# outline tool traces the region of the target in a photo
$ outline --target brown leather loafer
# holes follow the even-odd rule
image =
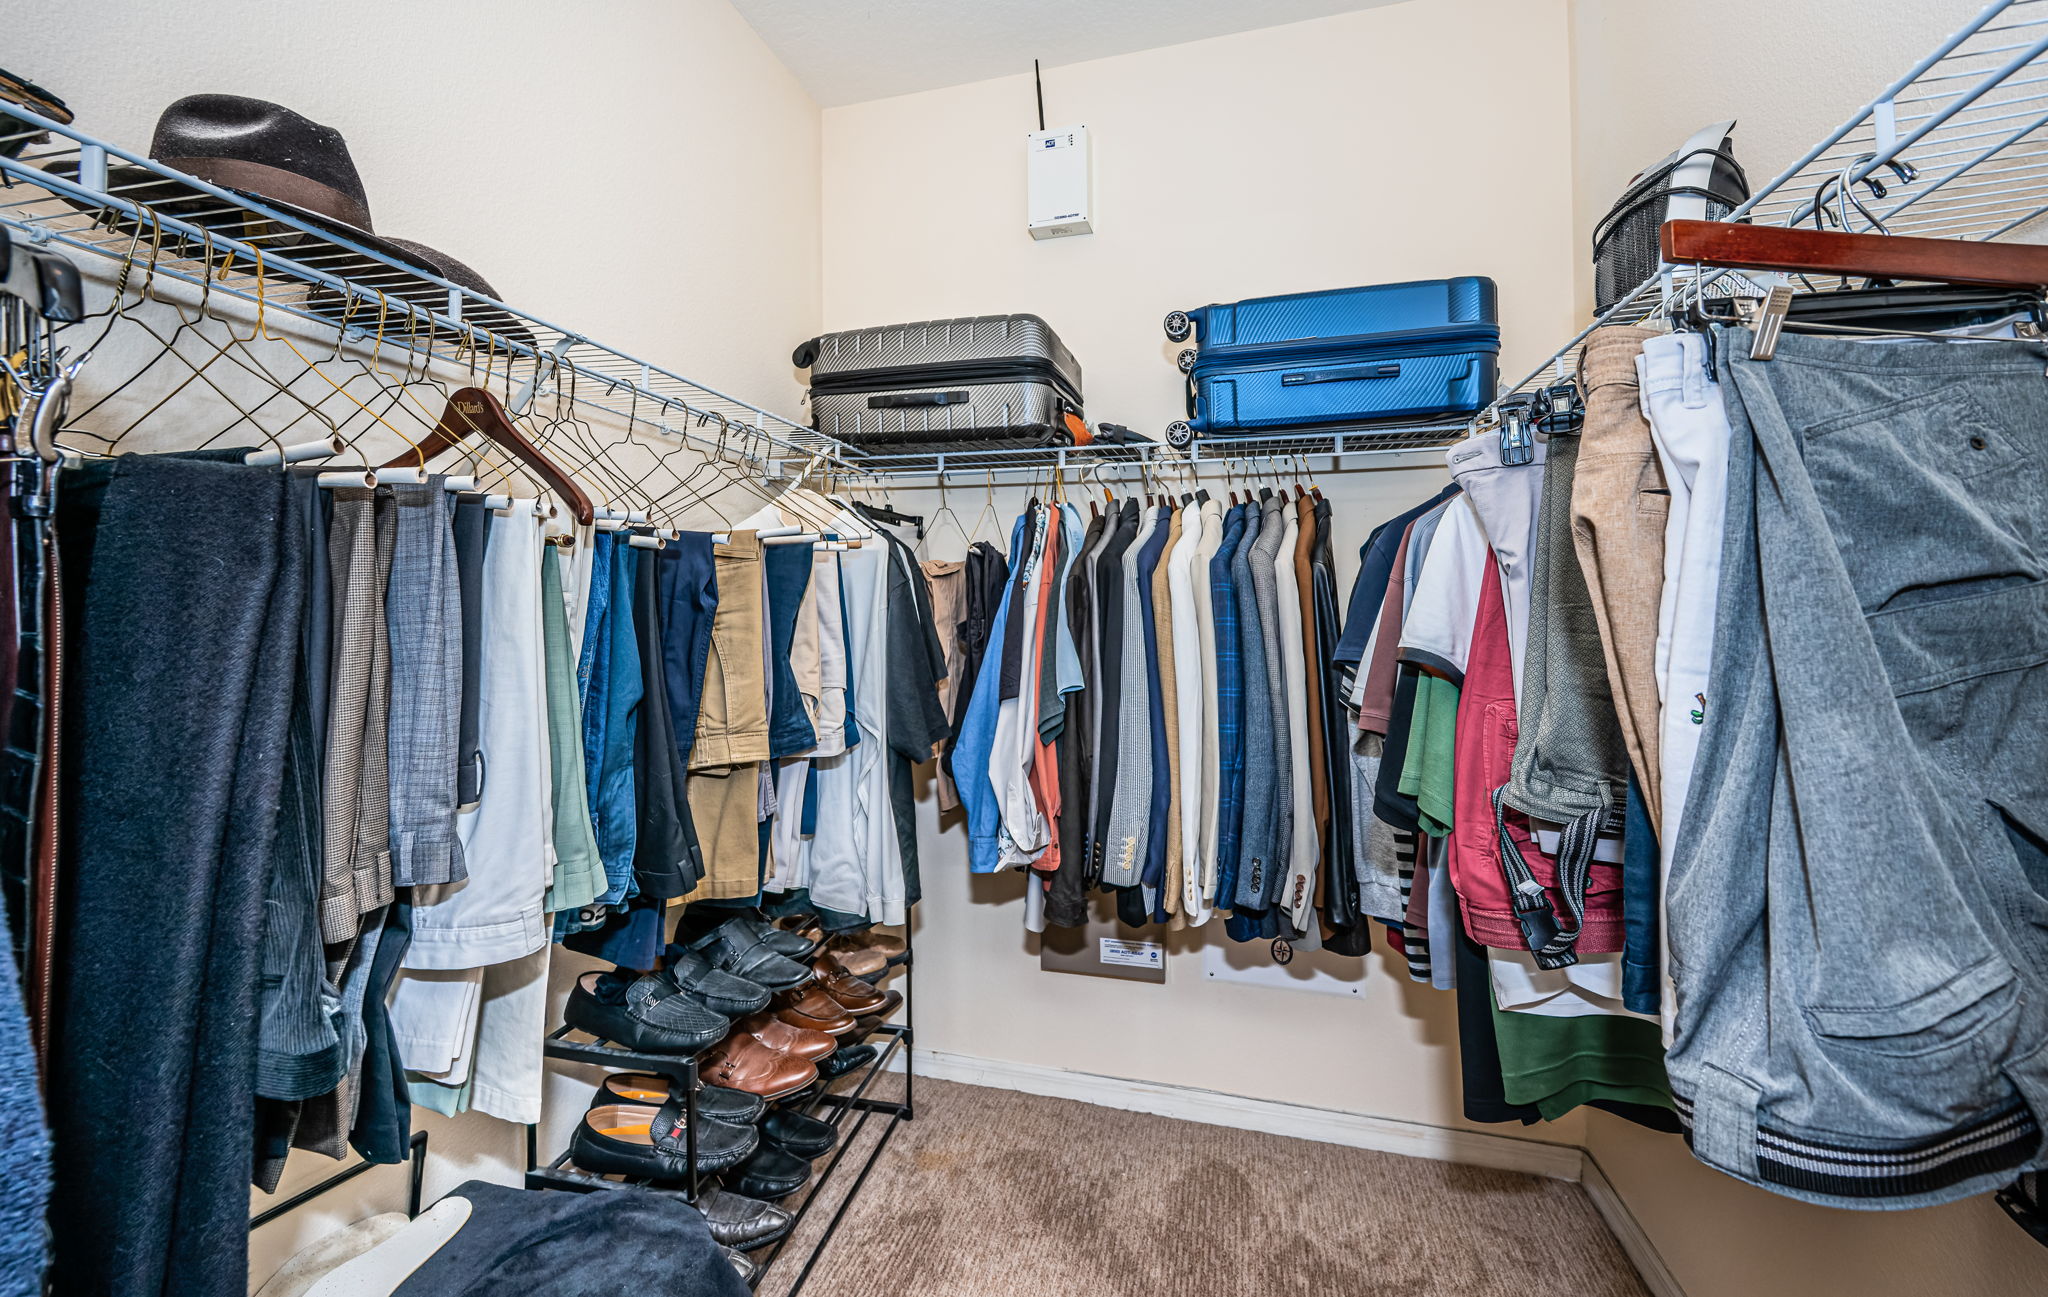
[[[831,1055],[837,1047],[833,1036],[825,1032],[794,1026],[766,1011],[748,1017],[736,1025],[736,1030],[749,1034],[766,1046],[805,1061],[815,1062]]]
[[[852,974],[831,954],[822,954],[812,964],[818,985],[848,1013],[857,1016],[875,1012],[886,1000],[886,994]]]
[[[812,941],[822,943],[825,936],[820,920],[816,915],[787,916],[774,922],[774,926],[788,932],[792,932]]]
[[[708,1083],[754,1094],[769,1100],[781,1098],[805,1088],[817,1078],[817,1069],[813,1064],[768,1047],[750,1033],[736,1031],[725,1040],[702,1056],[699,1061],[700,1076]]]
[[[871,1025],[892,1016],[903,1003],[903,997],[900,992],[892,989],[884,992],[880,1001],[872,1007],[860,1010],[857,1016],[861,1023]]]
[[[859,936],[844,934],[829,938],[823,950],[834,956],[853,976],[865,978],[877,975],[888,968],[888,956],[880,950],[862,944]]]
[[[853,1016],[814,980],[794,990],[782,992],[771,1003],[770,1009],[781,1021],[792,1026],[837,1036],[853,1030],[855,1026]]]

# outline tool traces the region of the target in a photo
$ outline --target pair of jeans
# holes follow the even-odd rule
[[[710,533],[688,532],[652,556],[659,573],[662,670],[676,747],[686,762],[693,749],[711,649],[713,629],[720,602],[720,589]]]
[[[804,753],[817,744],[816,734],[803,702],[791,661],[798,617],[808,588],[813,561],[810,544],[766,545],[764,559],[767,584],[772,677],[773,681],[769,737],[771,757],[780,758]]]
[[[637,892],[638,884],[633,868],[638,835],[634,756],[637,740],[638,714],[644,691],[637,633],[632,617],[632,592],[636,584],[638,553],[613,533],[597,533],[593,545],[576,679],[582,706],[582,751],[587,803],[605,882],[603,891],[583,910],[557,912],[553,923],[556,941],[604,924],[608,908],[617,907]]]

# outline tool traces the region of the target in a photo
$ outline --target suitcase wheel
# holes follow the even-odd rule
[[[1191,445],[1194,439],[1194,433],[1190,424],[1184,420],[1175,420],[1166,427],[1166,438],[1170,447],[1177,449],[1184,449]]]
[[[1191,333],[1191,322],[1187,312],[1176,310],[1165,316],[1164,329],[1169,341],[1180,342],[1187,340]]]
[[[1182,373],[1191,373],[1196,363],[1197,353],[1194,348],[1184,348],[1178,354],[1176,360],[1177,366]]]

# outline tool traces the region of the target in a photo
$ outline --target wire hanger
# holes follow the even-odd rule
[[[971,547],[972,539],[949,503],[946,491],[945,477],[942,473],[937,479],[938,507],[931,517],[918,541],[917,550],[921,556],[929,556],[932,537],[937,534],[941,521],[949,520],[962,541],[963,548]]]
[[[977,517],[969,535],[970,544],[983,538],[982,526],[985,520],[995,524],[999,529],[1002,521],[996,512],[993,493],[993,469],[986,471],[983,508]]]

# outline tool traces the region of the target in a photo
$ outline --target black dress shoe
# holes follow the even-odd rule
[[[744,979],[778,991],[799,986],[814,975],[809,966],[778,954],[759,939],[728,923],[693,941],[689,947],[702,954],[713,966]]]
[[[802,1188],[809,1180],[813,1168],[808,1160],[764,1142],[747,1160],[722,1174],[722,1181],[729,1188],[744,1195],[771,1201],[785,1197]]]
[[[677,991],[671,984],[654,977],[641,977],[622,986],[623,979],[617,974],[588,973],[580,976],[565,1006],[564,1019],[569,1026],[636,1051],[665,1054],[693,1054],[722,1039],[729,1029],[730,1020]]]
[[[726,1247],[750,1250],[765,1246],[786,1234],[793,1219],[790,1213],[770,1203],[714,1187],[701,1189],[695,1206],[705,1217],[713,1240]]]
[[[686,1127],[682,1102],[673,1098],[659,1108],[644,1105],[606,1104],[587,1111],[571,1142],[571,1161],[585,1171],[670,1182],[686,1181],[689,1175]],[[756,1128],[729,1124],[700,1116],[697,1123],[697,1170],[706,1173],[727,1170],[757,1152],[761,1140]]]
[[[876,1046],[865,1044],[841,1048],[834,1054],[818,1063],[817,1067],[821,1078],[827,1080],[835,1079],[870,1063],[874,1060],[878,1052]]]
[[[673,963],[656,975],[713,1010],[731,1017],[743,1017],[765,1008],[774,993],[769,988],[713,966],[703,955],[685,950]]]
[[[605,1077],[593,1095],[591,1107],[609,1103],[650,1104],[658,1105],[667,1102],[673,1093],[671,1078],[651,1074],[631,1073],[613,1073]],[[697,1094],[697,1110],[701,1115],[731,1124],[750,1125],[758,1121],[766,1107],[766,1101],[758,1096],[734,1089],[702,1083]]]
[[[698,1110],[706,1115],[731,1124],[750,1125],[760,1121],[768,1103],[761,1097],[744,1091],[702,1082],[697,1096]]]
[[[741,1252],[731,1247],[722,1247],[723,1256],[743,1284],[750,1284],[759,1269],[757,1264]]]
[[[831,1150],[837,1139],[838,1129],[830,1123],[784,1107],[769,1115],[760,1126],[764,1141],[808,1160],[814,1160]]]
[[[820,944],[797,932],[777,928],[758,915],[744,914],[729,921],[760,941],[776,953],[790,959],[808,962],[816,953]]]

